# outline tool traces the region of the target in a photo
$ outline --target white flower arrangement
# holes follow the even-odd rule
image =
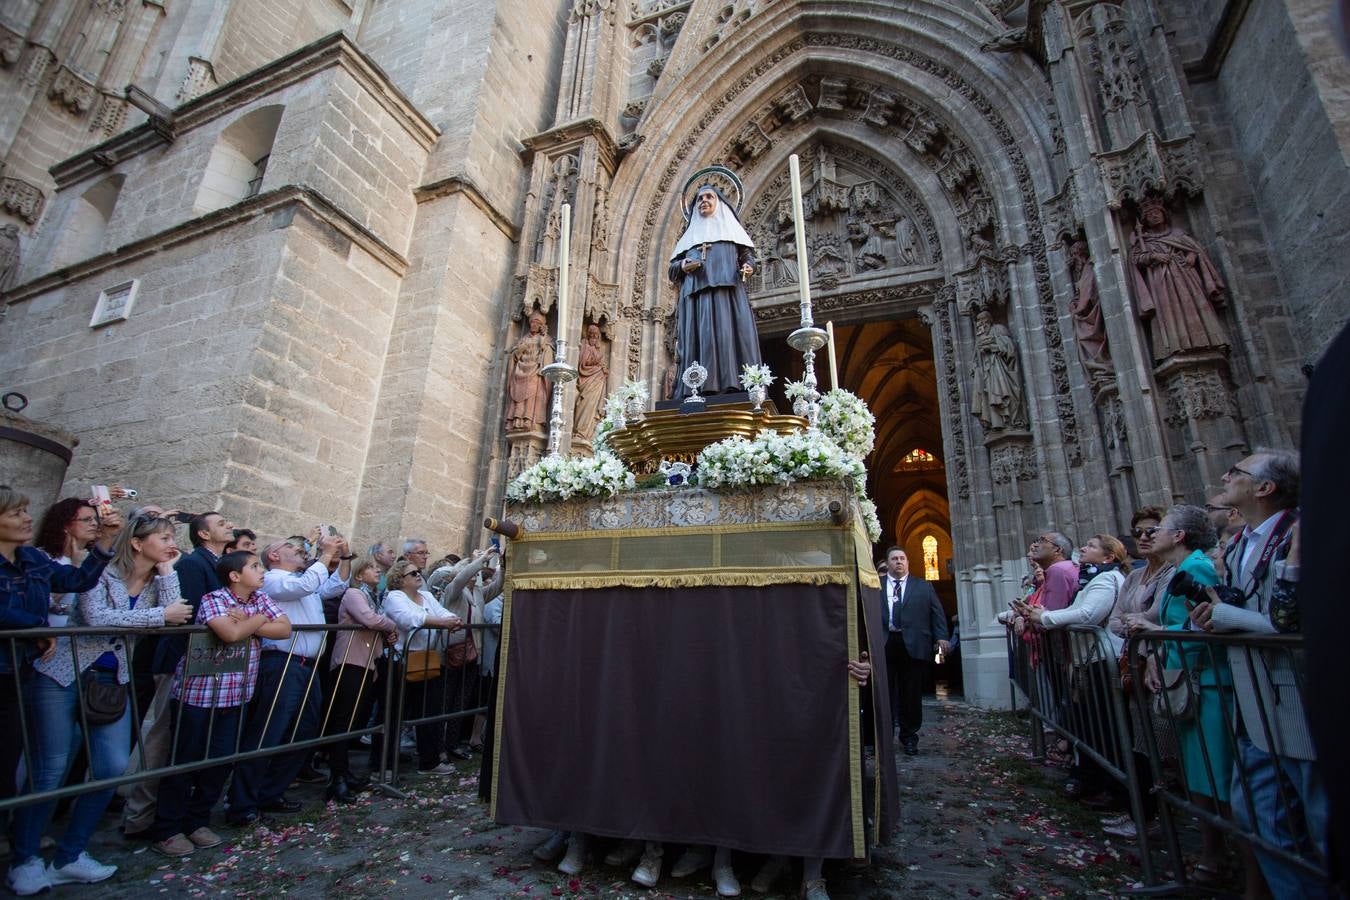
[[[762,387],[766,389],[776,380],[767,365],[759,365],[743,364],[742,373],[739,380],[743,388],[748,391],[754,387]]]
[[[609,453],[597,451],[594,457],[572,457],[552,456],[546,457],[516,477],[507,487],[506,499],[511,502],[544,502],[566,500],[576,497],[611,496],[622,490],[636,489],[636,478],[618,458]]]
[[[729,490],[767,484],[788,484],[798,480],[851,478],[856,498],[862,503],[864,521],[870,539],[874,541],[881,535],[875,506],[865,495],[866,472],[861,459],[845,452],[824,432],[795,432],[784,434],[764,430],[752,440],[741,437],[728,438],[705,447],[698,457],[697,473],[699,486],[713,490]]]
[[[818,426],[843,452],[860,460],[866,457],[873,450],[875,439],[875,418],[863,400],[847,390],[836,388],[824,394],[821,399]]]
[[[625,405],[630,403],[645,406],[649,399],[649,391],[646,382],[635,380],[626,380],[614,393]]]
[[[607,444],[607,437],[618,428],[623,427],[622,418],[617,425],[612,417],[607,416],[597,424],[591,443],[593,453],[597,454],[606,453],[612,454]]]
[[[785,383],[785,391],[788,401],[794,401],[800,399],[806,400],[810,390],[804,381],[790,381]]]

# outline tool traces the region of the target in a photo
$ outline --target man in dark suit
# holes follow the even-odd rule
[[[918,734],[922,721],[922,689],[936,649],[947,650],[946,614],[930,582],[909,574],[907,556],[900,547],[890,547],[887,554],[886,573],[882,578],[880,596],[882,620],[888,623],[886,655],[891,703],[906,756],[918,753]]]

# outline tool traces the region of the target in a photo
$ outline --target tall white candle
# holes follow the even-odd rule
[[[794,226],[796,243],[802,328],[814,325],[811,310],[809,268],[805,233],[799,157],[793,153],[789,158]]]
[[[831,389],[837,389],[841,387],[838,379],[836,349],[833,323],[832,320],[827,323],[826,327],[828,342],[828,355],[830,374],[830,385]]]
[[[565,341],[568,327],[567,306],[569,287],[571,211],[571,205],[564,203],[561,210],[561,229],[559,251],[559,272],[557,314],[557,336],[559,341]]]

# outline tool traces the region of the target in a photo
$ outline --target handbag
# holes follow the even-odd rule
[[[405,655],[405,680],[409,682],[421,682],[440,677],[441,673],[443,656],[440,650],[425,649],[408,651]]]
[[[127,684],[107,684],[98,680],[95,672],[91,669],[85,671],[81,677],[82,681],[86,721],[91,726],[102,726],[114,724],[124,715],[129,694]]]
[[[1161,671],[1162,688],[1152,699],[1152,711],[1159,717],[1176,721],[1189,721],[1197,717],[1200,700],[1199,672],[1195,669],[1181,668],[1172,669],[1164,667]]]
[[[466,630],[462,641],[447,648],[445,652],[445,659],[447,666],[458,669],[478,659],[479,653],[473,639],[472,633]],[[472,622],[472,608],[470,605],[465,623],[466,629]]]

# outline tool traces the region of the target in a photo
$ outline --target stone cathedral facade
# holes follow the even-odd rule
[[[869,487],[881,510],[884,546],[898,541],[961,620],[967,695],[988,705],[1007,697],[1003,634],[993,617],[1017,591],[1029,539],[1050,526],[1075,538],[1124,530],[1136,505],[1203,501],[1231,463],[1255,445],[1297,445],[1305,367],[1348,318],[1350,73],[1318,0],[7,0],[0,9],[0,390],[24,393],[30,418],[80,436],[65,486],[117,481],[184,508],[216,508],[268,535],[327,521],[365,541],[415,533],[456,552],[480,541],[476,521],[498,509],[505,481],[544,452],[548,405],[532,402],[531,312],[573,347],[592,324],[608,386],[640,378],[660,397],[676,371],[668,255],[682,227],[678,195],[692,171],[716,162],[736,170],[746,187],[741,215],[760,257],[749,288],[768,362],[795,377],[802,364],[783,339],[796,326],[798,280],[810,274],[817,321],[837,324],[840,382],[869,401],[879,421]],[[555,320],[561,204],[573,206],[570,319]],[[787,157],[802,157],[809,260],[798,259],[792,238]],[[574,453],[590,452],[573,385],[563,397]]]

